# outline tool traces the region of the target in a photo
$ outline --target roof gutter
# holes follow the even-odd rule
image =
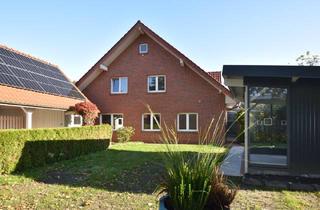
[[[16,104],[4,103],[0,103],[0,106],[18,107],[21,108],[32,108],[37,109],[48,110],[63,111],[67,111],[67,109],[57,108],[44,107],[38,106],[22,105]]]

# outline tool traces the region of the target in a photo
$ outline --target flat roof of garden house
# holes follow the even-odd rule
[[[225,85],[227,85],[234,97],[240,101],[244,101],[244,87],[246,83],[252,79],[257,83],[262,84],[268,81],[279,84],[284,84],[289,82],[295,82],[300,79],[320,79],[320,66],[304,66],[282,65],[224,65],[222,74],[224,78]],[[262,77],[264,79],[258,79]]]
[[[294,77],[309,78],[320,78],[320,66],[296,66],[286,65],[288,66],[282,65],[224,65],[223,68],[223,75],[225,78],[237,76],[248,77],[273,77],[290,78]]]

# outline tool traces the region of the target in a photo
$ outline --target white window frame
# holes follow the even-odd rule
[[[199,114],[197,113],[178,113],[177,116],[177,131],[182,132],[198,132],[199,122]],[[190,129],[189,126],[189,115],[192,115],[190,114],[195,114],[196,116],[196,129]],[[186,115],[186,129],[180,129],[179,126],[179,116],[181,115]]]
[[[148,44],[146,43],[140,43],[139,46],[139,54],[147,54],[149,50]],[[146,50],[144,51],[143,51],[141,46],[146,46]]]
[[[81,127],[83,123],[83,117],[81,115],[75,114],[76,115],[72,115],[72,126],[75,127]],[[80,117],[80,122],[81,123],[77,124],[73,123],[76,121],[75,120],[74,121],[75,117]]]
[[[81,115],[77,114],[71,114],[70,117],[70,121],[68,125],[66,126],[71,127],[81,127],[83,123],[83,117]],[[74,118],[76,117],[80,117],[80,124],[75,124],[74,122]]]
[[[161,114],[159,113],[143,113],[142,116],[142,131],[152,132],[157,131],[161,131],[161,118]],[[159,127],[160,127],[159,129],[154,129],[153,126],[154,117],[155,115],[159,115],[160,117]],[[146,115],[150,115],[150,129],[145,129],[144,126],[144,116]]]
[[[147,89],[148,93],[161,93],[166,92],[166,75],[149,75],[147,79]],[[156,86],[155,90],[149,90],[149,78],[152,78],[150,77],[155,77],[156,79]],[[158,83],[159,76],[160,77],[164,77],[164,90],[159,90]]]
[[[122,117],[122,128],[124,125],[124,117],[123,113],[101,113],[99,117],[99,123],[100,125],[104,124],[102,122],[102,116],[105,115],[110,115],[111,124],[113,132],[114,131],[118,129],[115,129],[114,120],[114,115],[121,115]]]
[[[114,77],[112,78],[111,79],[111,94],[127,94],[128,92],[129,87],[128,82],[129,84],[128,77]],[[121,80],[123,79],[127,79],[127,91],[125,92],[121,92]],[[113,85],[114,81],[113,80],[115,79],[119,79],[119,92],[115,92],[113,89]]]

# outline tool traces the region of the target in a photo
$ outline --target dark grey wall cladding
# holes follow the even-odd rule
[[[300,169],[308,171],[320,172],[320,82],[318,82],[318,86],[315,82],[309,81],[303,81],[291,86],[290,102],[290,138],[289,142],[290,160],[289,167],[292,169]]]
[[[269,86],[278,87],[285,86],[289,88],[288,109],[289,109],[288,122],[289,135],[288,148],[288,156],[289,160],[288,165],[290,171],[299,174],[315,173],[320,174],[320,79],[300,79],[295,82],[291,82],[291,80],[279,78],[245,77],[245,85],[262,86]]]

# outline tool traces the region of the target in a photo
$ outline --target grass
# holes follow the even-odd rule
[[[56,209],[75,208],[101,209],[112,208],[119,209],[123,208],[148,209],[157,207],[157,199],[153,192],[161,179],[161,167],[162,153],[166,151],[165,145],[158,144],[128,143],[112,145],[109,150],[95,153],[67,161],[63,161],[47,167],[35,169],[28,171],[23,174],[0,176],[0,209],[22,209],[26,208],[37,209]],[[173,149],[181,151],[220,152],[224,152],[225,148],[195,145],[181,145]]]
[[[23,174],[8,175],[0,176],[0,209],[158,209],[157,197],[153,192],[158,184],[161,182],[161,175],[163,171],[162,160],[162,155],[166,150],[165,146],[158,144],[126,143],[113,145],[109,150],[95,153],[67,161],[63,161],[50,166],[35,169],[27,171]],[[232,206],[235,209],[316,209],[320,200],[320,192],[311,192],[271,191],[260,189],[240,189]],[[220,152],[225,152],[225,148],[195,145],[180,145],[174,149],[181,151]]]
[[[276,191],[263,189],[240,189],[231,207],[234,209],[319,209],[320,196],[318,192],[310,192],[292,191],[280,190]]]

